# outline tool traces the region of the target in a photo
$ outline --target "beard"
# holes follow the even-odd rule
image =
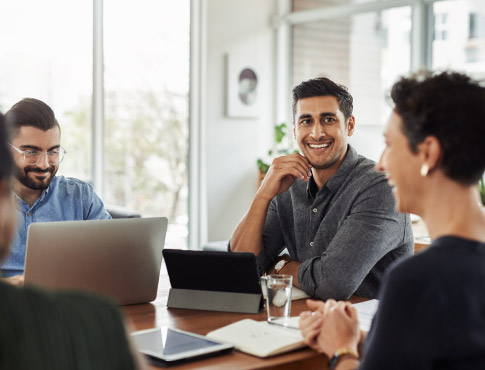
[[[15,177],[20,183],[29,188],[33,190],[44,190],[48,188],[58,169],[54,166],[50,166],[46,169],[41,169],[35,166],[27,166],[22,169],[15,164],[14,163],[13,173]],[[29,177],[29,172],[35,173],[36,172],[42,173],[49,172],[51,175],[41,180]]]

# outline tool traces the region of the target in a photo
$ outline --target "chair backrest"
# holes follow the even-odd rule
[[[107,208],[106,206],[106,211],[110,214],[113,219],[128,218],[140,218],[141,214],[134,210],[122,207],[116,206],[108,206]]]

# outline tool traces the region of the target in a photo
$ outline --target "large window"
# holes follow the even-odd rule
[[[408,6],[395,7],[393,2],[365,0],[293,0],[293,18],[289,18],[293,26],[293,54],[292,85],[297,84],[302,80],[318,76],[327,76],[348,86],[355,97],[355,110],[361,124],[383,123],[388,114],[389,108],[384,99],[385,93],[400,75],[423,68],[435,70],[453,69],[467,73],[476,78],[485,78],[485,0],[453,0],[441,1],[423,0],[407,1]]]
[[[105,19],[104,23],[105,41],[105,184],[106,201],[111,204],[120,205],[136,210],[144,216],[167,216],[170,221],[167,246],[185,247],[187,242],[187,179],[189,60],[189,1],[145,0],[135,2],[131,1],[105,0]]]
[[[377,12],[365,13],[343,18],[329,19],[293,26],[293,86],[305,80],[319,76],[327,77],[348,87],[354,98],[354,111],[360,125],[381,125],[389,115],[389,107],[383,99],[386,92],[398,76],[410,72],[410,47],[411,13],[409,6]],[[301,6],[312,6],[311,2],[297,3]]]
[[[103,175],[104,201],[108,207],[120,206],[137,211],[144,217],[167,216],[170,222],[167,245],[185,248],[187,241],[187,178],[190,0],[173,1],[167,0],[104,0],[103,17],[97,17],[93,12],[93,4],[99,4],[98,0],[67,2],[63,0],[18,0],[0,2],[0,25],[0,110],[5,111],[13,104],[26,96],[43,100],[54,109],[62,130],[62,143],[68,153],[59,170],[63,175],[76,177],[89,182],[93,182],[92,154],[93,72],[93,59],[101,54],[93,54],[93,18],[99,22],[104,33],[104,64],[103,73],[99,77],[104,86],[104,171]],[[94,152],[95,161],[102,159],[100,153]]]
[[[464,72],[477,79],[485,79],[485,0],[405,0],[399,1],[359,0],[291,0],[292,12],[283,17],[283,25],[291,27],[292,37],[286,42],[292,49],[291,82],[292,86],[310,78],[324,76],[348,86],[354,98],[354,109],[358,132],[349,140],[361,154],[377,160],[383,148],[382,139],[382,126],[386,121],[391,108],[386,98],[390,87],[399,77],[421,69],[441,70],[450,69]],[[285,12],[286,8],[280,7],[280,12]]]
[[[25,97],[33,97],[44,101],[54,109],[62,129],[62,144],[69,153],[59,169],[60,173],[72,175],[88,181],[91,177],[91,129],[92,59],[92,5],[89,1],[69,2],[62,0],[18,0],[0,2],[0,13],[2,17],[0,24],[0,38],[2,47],[0,49],[0,109],[3,113],[15,103]]]
[[[432,69],[453,69],[468,73],[476,78],[485,78],[485,2],[482,0],[462,0],[460,1],[447,1],[437,2],[433,4],[434,23],[434,37],[432,43]]]
[[[107,202],[126,206],[137,210],[146,216],[164,215],[169,217],[172,223],[187,223],[187,159],[188,117],[189,23],[189,1],[177,2],[154,0],[127,1],[105,0],[105,20],[104,25],[105,41],[105,133],[106,151],[105,174],[105,192]]]

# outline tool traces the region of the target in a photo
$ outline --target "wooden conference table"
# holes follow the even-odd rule
[[[213,330],[245,318],[250,318],[256,320],[266,320],[266,313],[252,314],[231,313],[195,310],[167,308],[167,302],[170,284],[164,263],[159,283],[158,294],[156,300],[148,304],[125,306],[121,307],[125,314],[133,322],[136,331],[155,327],[168,326],[204,335]],[[174,370],[190,369],[276,369],[311,369],[315,368],[326,369],[327,360],[325,356],[307,348],[306,348],[269,358],[263,359],[240,352],[236,350],[231,353],[195,361],[172,367]],[[291,315],[296,316],[307,308],[304,300],[292,301],[292,308]],[[354,303],[366,300],[353,296],[350,301]],[[152,365],[152,369],[159,368]]]

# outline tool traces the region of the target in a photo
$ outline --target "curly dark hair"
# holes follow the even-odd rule
[[[353,99],[348,90],[344,85],[337,84],[329,79],[323,77],[319,77],[302,82],[293,88],[292,93],[292,99],[293,117],[296,112],[296,105],[298,100],[311,97],[320,96],[334,96],[338,102],[340,111],[344,114],[345,119],[348,120],[352,114],[353,108]]]
[[[402,131],[408,140],[411,151],[416,153],[418,144],[422,142],[427,136],[434,136],[439,140],[442,150],[440,165],[446,176],[465,185],[475,184],[483,175],[485,168],[485,88],[478,82],[463,74],[449,71],[437,73],[423,71],[406,78],[402,78],[392,87],[391,94],[395,112],[402,118]]]

